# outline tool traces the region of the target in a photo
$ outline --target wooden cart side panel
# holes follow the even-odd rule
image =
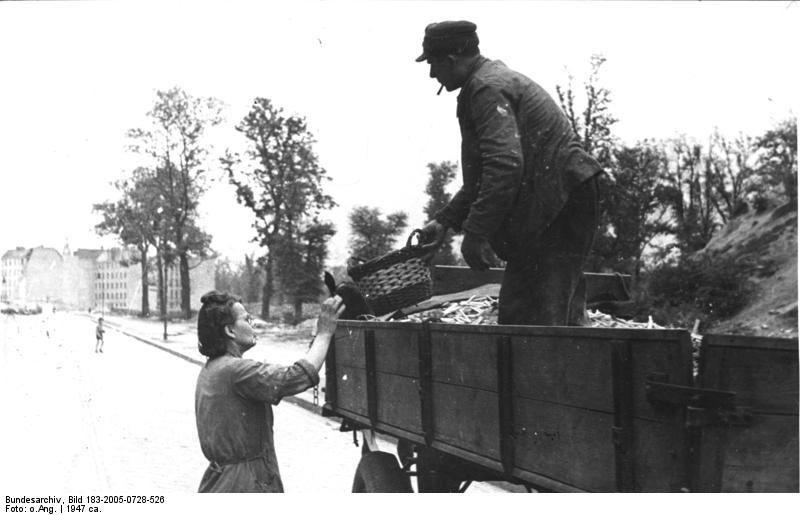
[[[418,379],[378,372],[376,376],[377,392],[377,409],[378,421],[417,434],[422,434],[422,426]]]
[[[699,465],[697,490],[703,492],[762,492],[766,493],[787,492],[797,493],[800,488],[798,481],[798,416],[787,416],[763,414],[755,414],[751,425],[746,427],[728,426],[712,426],[702,429],[701,459]]]
[[[375,363],[376,371],[410,377],[419,377],[419,365],[418,361],[420,329],[416,327],[402,327],[390,329],[378,329],[374,331],[375,351]]]
[[[736,391],[736,403],[741,406],[749,406],[761,412],[791,414],[798,414],[798,348],[786,349],[717,345],[712,337],[709,342],[705,342],[702,351],[703,355],[699,377],[703,387],[732,391]]]
[[[515,467],[525,471],[555,479],[591,491],[616,491],[616,483],[614,474],[615,458],[612,434],[613,414],[570,406],[517,397],[514,401],[514,417]]]
[[[698,382],[701,387],[736,392],[736,406],[747,410],[750,415],[749,423],[708,425],[701,428],[695,489],[705,492],[798,492],[800,486],[798,464],[800,458],[798,447],[798,340],[724,335],[710,335],[705,337],[702,349]]]
[[[672,406],[655,406],[646,399],[645,384],[652,374],[681,385],[690,386],[690,342],[687,334],[671,333],[662,340],[638,339],[635,331],[616,339],[582,338],[562,334],[543,337],[516,337],[512,339],[516,442],[515,466],[536,474],[548,476],[584,489],[598,491],[677,491],[688,484],[688,459],[684,412]],[[536,456],[526,444],[530,428],[518,419],[539,423],[552,420],[551,410],[566,416],[567,431],[556,424],[543,433],[568,436],[550,441],[551,452]],[[572,456],[566,469],[559,468],[560,456]]]
[[[336,383],[338,408],[344,409],[361,415],[367,417],[368,415],[366,370],[362,368],[357,368],[337,363],[337,371]]]
[[[468,333],[453,334],[441,333],[431,333],[431,344],[432,380],[436,382],[471,387],[496,393],[498,388],[497,369],[497,337],[491,334],[485,333],[472,334]]]
[[[690,485],[688,458],[688,452],[682,414],[682,410],[676,409],[676,419],[671,422],[634,418],[632,450],[635,459],[633,465],[634,491],[654,493],[661,492],[679,492]]]
[[[648,401],[646,385],[647,381],[652,379],[676,385],[687,386],[692,386],[691,341],[688,333],[683,333],[670,338],[665,337],[663,341],[655,341],[631,339],[632,364],[633,400],[634,413],[636,417],[659,420],[671,420],[679,414],[673,409],[666,409],[662,405]]]
[[[519,337],[512,340],[514,360],[513,382],[515,394],[528,398],[555,402],[592,409],[610,412],[614,410],[612,386],[611,346],[616,342],[630,343],[632,357],[633,405],[634,416],[643,418],[662,419],[674,416],[674,412],[665,413],[647,400],[644,386],[651,374],[661,374],[662,381],[691,386],[691,369],[689,363],[690,343],[688,337],[673,336],[660,341],[635,339],[635,334],[626,339],[601,339],[560,336],[534,337]]]
[[[550,402],[563,405],[603,411],[610,414],[613,410],[613,403],[611,373],[611,357],[609,347],[599,342],[559,336],[535,337],[534,338],[520,337],[511,339],[513,361],[512,380],[514,394],[527,399]]]
[[[345,366],[363,368],[365,367],[364,331],[360,329],[342,328],[338,328],[335,334],[334,341],[337,366]]]
[[[434,409],[433,413],[434,439],[491,459],[500,462],[498,397],[496,393],[473,388],[434,382],[432,388]]]

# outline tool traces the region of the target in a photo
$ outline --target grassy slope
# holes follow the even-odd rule
[[[749,280],[755,287],[752,300],[737,315],[710,328],[707,332],[789,337],[798,337],[797,303],[798,299],[797,242],[797,210],[785,205],[759,213],[749,212],[733,220],[713,238],[702,252],[711,256],[732,256],[751,265],[753,270]]]

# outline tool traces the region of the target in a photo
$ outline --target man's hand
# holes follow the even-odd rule
[[[461,247],[461,251],[464,258],[471,269],[481,271],[489,270],[489,263],[491,259],[491,251],[487,238],[467,232],[465,232]]]
[[[421,239],[420,243],[425,244],[435,243],[435,248],[425,255],[420,258],[424,261],[429,262],[432,260],[439,248],[443,243],[447,233],[448,227],[435,220],[430,220],[421,230]]]
[[[435,220],[431,220],[421,229],[423,244],[434,242],[439,246],[443,243],[447,232],[448,227]]]

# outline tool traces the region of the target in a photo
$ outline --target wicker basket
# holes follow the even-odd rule
[[[366,262],[358,258],[352,258],[348,265],[348,274],[356,283],[376,316],[380,316],[427,299],[432,296],[432,283],[430,269],[426,259],[436,247],[436,243],[412,245],[412,240],[415,235],[421,236],[422,232],[418,229],[411,233],[404,248]]]

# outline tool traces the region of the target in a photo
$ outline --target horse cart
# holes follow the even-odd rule
[[[354,492],[411,492],[414,478],[417,492],[460,492],[476,481],[506,481],[540,492],[798,492],[798,341],[794,339],[705,334],[698,355],[687,330],[477,325],[419,322],[342,320],[339,324],[327,358],[324,415],[342,419],[342,430],[364,431],[361,461],[355,473]],[[452,268],[434,272],[435,295],[446,295],[476,286],[476,282],[497,280],[498,271],[476,274]],[[599,274],[587,277],[587,300],[624,300],[624,277]],[[374,449],[374,434],[384,435],[397,442],[394,454]]]

